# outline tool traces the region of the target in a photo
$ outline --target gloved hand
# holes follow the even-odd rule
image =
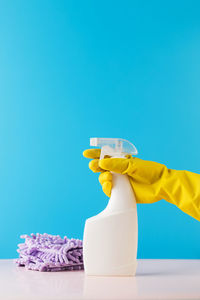
[[[88,149],[83,152],[83,155],[88,158],[92,159],[89,164],[89,168],[94,172],[100,172],[99,180],[102,186],[102,188],[105,194],[110,197],[112,188],[112,172],[123,174],[127,174],[128,176],[136,197],[137,203],[153,203],[162,199],[163,199],[175,205],[184,212],[196,219],[200,221],[200,175],[198,174],[187,171],[181,171],[169,169],[164,165],[159,163],[147,161],[127,155],[127,158],[106,158],[99,160],[101,149]]]

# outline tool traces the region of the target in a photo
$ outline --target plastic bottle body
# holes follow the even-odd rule
[[[138,228],[136,202],[134,193],[127,176],[118,174],[113,174],[113,182],[112,195],[106,208],[98,215],[86,220],[83,243],[83,251],[84,263],[86,275],[107,276],[134,276],[136,271],[137,261],[136,262],[137,252]]]

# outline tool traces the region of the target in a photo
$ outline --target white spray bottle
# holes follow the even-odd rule
[[[106,208],[99,214],[86,220],[83,241],[83,256],[86,275],[107,276],[134,276],[136,271],[137,263],[136,259],[137,255],[138,226],[137,219],[137,212],[135,195],[127,175],[112,173],[112,179],[113,185],[110,199]],[[106,154],[107,156],[124,158],[126,154],[137,155],[137,150],[134,145],[127,141],[122,139],[108,138],[90,138],[90,145],[92,146],[101,147],[101,154],[100,159],[104,158]]]

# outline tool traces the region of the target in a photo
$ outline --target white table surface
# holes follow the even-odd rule
[[[38,299],[73,299],[127,299],[200,299],[200,260],[138,260],[138,267],[136,277],[90,277],[85,276],[84,271],[46,272],[29,271],[18,267],[13,263],[13,260],[0,260],[0,300],[9,299]]]

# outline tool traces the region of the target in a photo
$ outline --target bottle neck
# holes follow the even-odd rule
[[[106,212],[115,212],[124,211],[132,209],[136,209],[136,201],[135,197],[134,192],[130,183],[127,175],[123,175],[114,173],[112,173],[112,181],[113,185],[110,199],[109,200],[107,207],[105,209]]]

